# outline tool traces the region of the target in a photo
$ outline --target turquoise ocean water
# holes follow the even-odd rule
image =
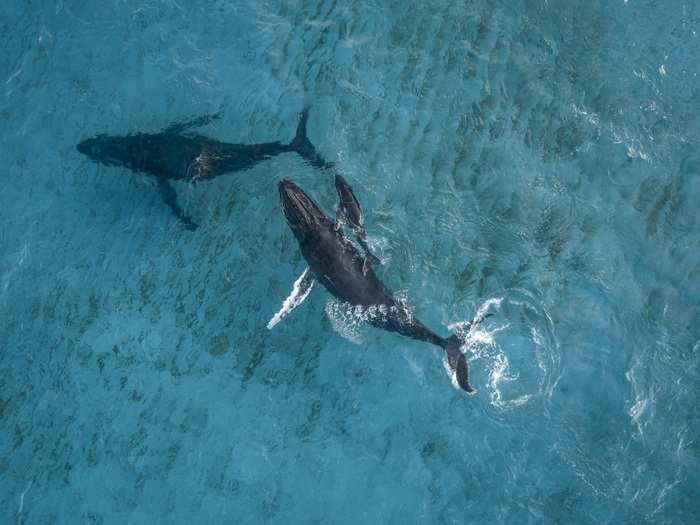
[[[409,1],[33,1],[0,1],[0,439],[0,522],[33,524],[274,523],[697,523],[700,508],[700,414],[698,402],[700,333],[700,6],[694,1],[609,0]],[[185,208],[202,227],[187,232],[162,202],[152,177],[92,163],[75,150],[76,143],[98,133],[156,132],[176,121],[220,110],[222,118],[201,131],[224,142],[290,141],[303,106],[310,105],[309,138],[351,183],[365,211],[369,243],[384,262],[377,274],[413,305],[416,315],[442,336],[458,329],[481,308],[493,313],[465,342],[477,395],[468,397],[450,385],[439,349],[364,325],[320,287],[272,331],[265,327],[306,265],[279,207],[276,185],[283,177],[296,181],[332,214],[337,201],[332,179],[291,153],[197,186],[174,183]]]

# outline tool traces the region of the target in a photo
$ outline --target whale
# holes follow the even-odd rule
[[[444,364],[454,383],[469,395],[477,391],[469,384],[469,373],[467,361],[461,350],[462,342],[456,334],[442,338],[423,324],[414,316],[406,302],[397,297],[377,276],[372,266],[367,267],[365,259],[339,228],[301,188],[293,182],[284,179],[278,183],[279,195],[283,212],[308,266],[300,278],[295,282],[292,296],[285,301],[282,311],[278,312],[268,324],[270,329],[308,296],[315,282],[319,283],[338,300],[351,306],[354,311],[361,311],[366,319],[375,327],[444,348]],[[482,320],[484,316],[480,319],[474,319],[467,327],[473,326]]]
[[[292,152],[299,154],[305,161],[314,167],[324,169],[333,166],[324,160],[307,137],[308,107],[301,112],[295,137],[288,143],[274,142],[251,144],[239,144],[220,142],[194,130],[220,118],[219,114],[203,116],[183,122],[176,123],[157,133],[136,132],[121,136],[100,134],[82,141],[76,147],[79,152],[98,164],[120,167],[154,176],[157,180],[159,190],[165,202],[188,230],[196,229],[197,225],[184,212],[178,202],[177,194],[170,181],[183,181],[195,183],[212,179],[221,175],[248,169],[261,162],[281,154]]]

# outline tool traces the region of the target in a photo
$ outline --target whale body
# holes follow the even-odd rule
[[[306,135],[306,126],[308,118],[308,107],[301,113],[295,137],[290,143],[275,142],[252,144],[237,144],[221,142],[191,130],[207,124],[220,116],[205,116],[185,122],[174,124],[159,133],[134,133],[121,136],[100,134],[77,144],[77,150],[94,161],[103,165],[123,167],[156,177],[160,191],[166,203],[189,230],[197,227],[184,213],[178,204],[177,195],[170,182],[174,180],[196,182],[212,179],[221,175],[251,168],[260,162],[286,152],[296,152],[314,167],[321,168],[331,167],[318,153]]]
[[[372,267],[368,267],[363,257],[337,226],[300,187],[288,180],[282,180],[279,184],[279,192],[284,214],[308,265],[308,270],[295,285],[298,295],[305,297],[314,281],[318,281],[334,296],[345,303],[369,313],[367,317],[370,323],[376,327],[441,347],[445,350],[447,364],[459,387],[471,395],[476,391],[469,384],[467,360],[460,349],[461,342],[456,335],[444,338],[436,334],[415,318],[406,304],[395,296],[392,292],[378,277]],[[277,322],[280,313],[272,320]],[[342,193],[339,188],[342,206]]]

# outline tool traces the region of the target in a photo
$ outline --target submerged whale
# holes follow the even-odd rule
[[[105,165],[125,167],[133,171],[145,173],[156,177],[162,196],[175,215],[191,230],[197,227],[179,206],[176,193],[170,183],[171,179],[193,182],[211,179],[223,174],[251,168],[256,164],[282,153],[295,152],[316,168],[326,168],[331,166],[318,153],[306,134],[308,112],[308,107],[302,111],[295,136],[290,143],[273,142],[254,144],[239,144],[223,143],[191,130],[207,124],[220,116],[205,116],[185,122],[173,124],[159,133],[134,133],[123,136],[99,135],[80,142],[76,149],[94,161]]]
[[[446,351],[446,363],[460,388],[470,394],[476,392],[469,384],[467,360],[460,350],[461,342],[456,334],[444,339],[429,329],[413,316],[407,305],[397,298],[380,280],[371,267],[367,267],[364,259],[338,227],[301,188],[286,179],[279,183],[279,193],[284,213],[309,266],[295,284],[293,294],[285,303],[282,310],[268,324],[269,329],[309,294],[314,281],[318,281],[333,295],[340,300],[366,312],[369,322],[379,328],[439,346]],[[479,323],[480,319],[475,319],[471,324]]]

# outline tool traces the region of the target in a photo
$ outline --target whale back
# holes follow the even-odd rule
[[[375,305],[394,306],[396,302],[392,293],[377,276],[371,267],[367,268],[364,264],[364,259],[353,245],[341,232],[337,230],[335,222],[326,217],[324,221],[320,222],[312,235],[308,236],[300,245],[303,254],[317,280],[327,288],[334,296],[355,306],[362,306],[367,307]]]

